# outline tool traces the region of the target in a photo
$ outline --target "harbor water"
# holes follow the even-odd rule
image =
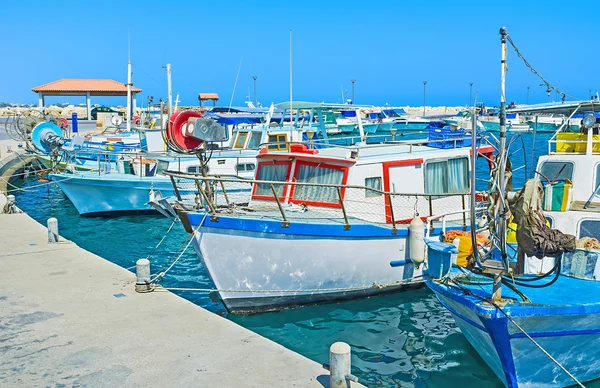
[[[449,312],[440,305],[427,288],[417,290],[343,303],[314,306],[250,316],[237,316],[228,314],[215,295],[207,292],[176,291],[179,295],[217,314],[222,315],[241,325],[320,363],[328,363],[328,348],[333,342],[344,341],[352,346],[352,371],[364,385],[372,387],[423,387],[427,386],[444,387],[467,385],[482,387],[502,386],[500,382],[461,334]],[[81,247],[132,271],[136,261],[149,255],[170,227],[171,221],[160,216],[148,215],[131,215],[111,218],[97,217],[80,217],[77,211],[56,185],[41,185],[36,177],[13,182],[22,189],[14,191],[18,206],[43,225],[50,216],[58,219],[61,235],[75,242]],[[211,289],[215,288],[191,247],[163,279],[162,286]],[[180,225],[176,223],[163,243],[150,257],[153,273],[158,273],[175,259],[188,242],[188,236]],[[531,158],[533,134],[524,134],[525,151],[517,151],[513,157],[513,166],[521,166],[523,154],[528,160],[528,170],[532,171]],[[536,157],[546,153],[549,134],[538,134],[535,146]],[[523,185],[525,175],[520,170],[514,177],[514,188]],[[484,165],[477,174],[483,178],[487,172]],[[520,143],[514,145],[513,150],[520,148]]]

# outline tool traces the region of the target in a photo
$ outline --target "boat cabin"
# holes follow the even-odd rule
[[[316,207],[320,210],[344,208],[347,215],[373,222],[388,223],[408,223],[417,212],[424,217],[464,209],[468,202],[471,147],[441,149],[425,145],[399,144],[367,145],[356,147],[335,147],[312,149],[303,144],[293,144],[284,152],[269,152],[269,148],[263,148],[257,157],[256,181],[262,181],[253,186],[250,206],[260,207],[277,201],[285,206]],[[482,152],[492,152],[492,148],[483,147]]]

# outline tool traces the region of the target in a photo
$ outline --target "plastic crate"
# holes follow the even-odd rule
[[[435,148],[446,149],[454,148],[463,147],[463,140],[465,137],[465,132],[463,128],[453,129],[449,126],[445,126],[441,128],[437,128],[433,127],[429,129],[429,139],[430,143],[428,145]]]
[[[431,241],[426,242],[428,249],[428,274],[430,278],[439,279],[445,277],[449,273],[452,268],[453,255],[458,255],[458,248],[452,244],[443,242]]]

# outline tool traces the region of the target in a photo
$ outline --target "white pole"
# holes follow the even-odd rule
[[[86,104],[87,120],[91,120],[91,95],[89,91],[86,94]]]
[[[499,194],[503,198],[497,198],[497,209],[496,213],[499,219],[497,223],[496,233],[499,239],[499,245],[501,256],[503,263],[507,264],[506,239],[506,217],[504,203],[504,199],[506,194],[505,169],[506,147],[506,106],[505,87],[507,64],[506,65],[507,55],[506,39],[507,35],[506,28],[502,27],[500,30],[501,38],[501,94],[499,120],[500,121],[499,148],[498,186]],[[494,277],[492,300],[497,301],[501,299],[501,274],[495,274]]]
[[[172,112],[173,107],[172,104],[172,91],[171,70],[171,64],[167,64],[166,67],[167,74],[168,90],[168,113],[167,122],[169,122]],[[162,111],[161,114],[162,116]]]
[[[129,132],[131,129],[131,85],[132,81],[131,68],[131,63],[129,59],[128,62],[128,71],[127,92],[127,111],[126,118],[127,116],[126,126],[126,130]]]

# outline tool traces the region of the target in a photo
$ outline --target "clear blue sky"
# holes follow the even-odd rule
[[[589,89],[600,88],[596,69],[599,58],[595,22],[600,6],[597,1],[476,1],[306,1],[297,2],[275,1],[94,1],[56,2],[23,0],[2,2],[0,32],[3,57],[0,63],[0,101],[19,102],[38,102],[32,87],[63,78],[109,78],[126,82],[127,34],[130,29],[134,84],[143,89],[144,96],[166,97],[165,63],[172,63],[174,94],[179,93],[183,104],[197,104],[198,92],[219,92],[221,106],[229,103],[240,62],[243,58],[233,105],[241,105],[252,88],[252,76],[256,74],[258,100],[265,104],[289,100],[289,30],[293,29],[293,100],[340,102],[342,87],[351,94],[351,79],[356,79],[355,100],[359,104],[423,105],[423,80],[427,80],[427,105],[468,105],[470,81],[479,92],[479,100],[493,105],[499,102],[500,43],[498,29],[504,25],[527,59],[552,83],[572,95],[587,99]],[[509,48],[507,100],[526,102],[527,86],[531,86],[530,102],[548,102],[545,89]],[[93,99],[93,103],[125,104],[122,98]],[[58,98],[50,101],[83,102],[84,98]]]

